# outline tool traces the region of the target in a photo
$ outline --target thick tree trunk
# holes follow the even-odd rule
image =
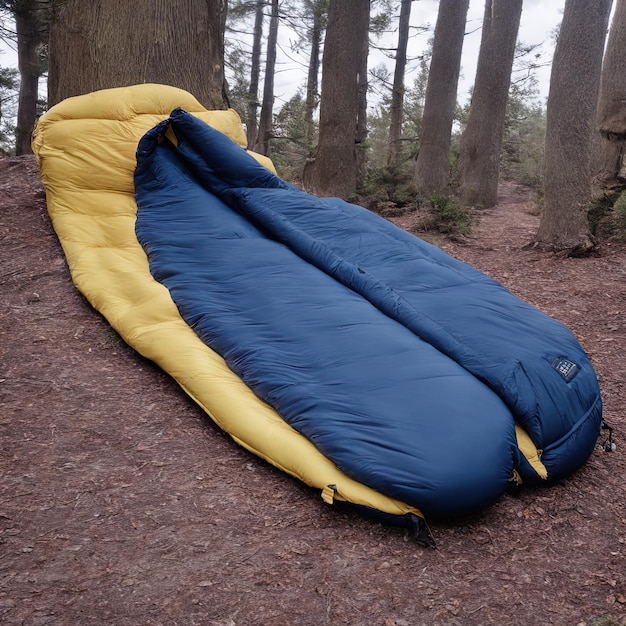
[[[273,116],[274,90],[274,79],[276,59],[276,53],[279,18],[279,4],[278,0],[271,0],[271,14],[267,50],[262,106],[260,114],[258,135],[254,148],[255,151],[265,155],[269,155]]]
[[[601,86],[598,104],[598,129],[606,135],[626,135],[626,2],[618,0],[609,33],[601,78]]]
[[[467,125],[462,135],[460,143],[458,171],[461,195],[466,202],[487,208],[495,205],[497,200],[500,154],[504,121],[514,55],[522,8],[522,0],[486,0],[481,43],[476,77]]]
[[[167,84],[190,91],[206,108],[224,108],[223,35],[221,29],[220,0],[89,0],[67,0],[58,8],[58,18],[51,24],[49,58],[48,99],[51,105],[69,97],[101,89],[151,82]]]
[[[566,0],[563,18],[553,60],[547,108],[547,121],[544,164],[544,208],[536,238],[536,244],[556,250],[565,250],[572,254],[582,254],[593,248],[587,216],[587,209],[591,194],[591,151],[604,46],[612,0]]]
[[[404,95],[405,91],[404,80],[407,55],[407,48],[412,0],[402,0],[398,29],[398,37],[390,111],[390,121],[387,151],[387,166],[392,165],[397,159],[401,149]]]
[[[617,3],[612,21],[603,62],[597,116],[597,129],[592,156],[592,171],[594,192],[597,193],[623,187],[626,182],[623,177],[623,169],[626,164],[624,157],[626,150],[626,3],[622,0]]]
[[[319,141],[314,159],[308,162],[303,172],[303,182],[306,189],[320,195],[332,195],[346,198],[355,192],[357,181],[357,160],[356,137],[359,114],[359,77],[363,74],[362,51],[368,35],[370,0],[331,0],[322,64],[322,92],[321,96]]]
[[[18,68],[20,75],[20,82],[16,134],[16,155],[31,154],[31,135],[36,121],[39,77],[39,49],[43,36],[43,23],[40,17],[40,12],[31,6],[27,10],[15,12],[18,55]]]
[[[431,62],[426,91],[418,156],[412,186],[418,191],[427,196],[448,191],[450,175],[450,156],[451,134],[456,104],[462,52],[469,0],[441,0],[435,29]]]

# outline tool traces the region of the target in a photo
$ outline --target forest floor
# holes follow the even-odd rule
[[[36,164],[32,158],[3,158],[0,167],[0,623],[29,625],[201,625],[228,626],[361,625],[365,626],[626,625],[626,360],[626,243],[602,241],[596,254],[582,259],[522,250],[539,224],[528,189],[504,183],[499,206],[481,213],[471,236],[440,240],[443,249],[495,277],[518,295],[570,326],[585,347],[598,373],[605,401],[605,419],[615,428],[616,453],[605,453],[600,441],[587,464],[572,477],[549,487],[523,490],[517,497],[507,495],[478,516],[432,527],[438,549],[420,549],[403,531],[327,508],[319,494],[244,451],[216,427],[166,374],[128,348],[74,288],[59,244],[48,218]]]

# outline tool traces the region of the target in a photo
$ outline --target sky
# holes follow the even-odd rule
[[[527,45],[542,44],[536,51],[544,53],[543,61],[549,64],[536,70],[539,83],[539,99],[544,103],[548,94],[550,74],[550,63],[552,58],[554,42],[552,34],[555,28],[560,24],[565,0],[524,0],[518,40]],[[481,36],[481,27],[484,11],[484,0],[470,0],[465,38],[463,48],[461,76],[458,93],[459,99],[462,102],[468,99],[470,89],[473,84],[475,75]],[[420,0],[413,4],[412,19],[415,24],[430,22],[434,29],[439,2],[435,0]],[[430,35],[420,37],[422,46]]]
[[[549,64],[536,70],[539,91],[538,99],[544,103],[548,94],[550,71],[549,63],[552,57],[553,45],[552,31],[560,23],[565,0],[524,0],[519,36],[519,40],[525,44],[542,44],[538,51],[543,52],[543,61]],[[306,51],[300,55],[290,50],[290,40],[295,39],[294,35],[281,25],[279,32],[279,54],[275,84],[277,109],[294,94],[297,88],[305,83],[307,58]],[[484,10],[484,0],[470,0],[466,33],[463,50],[461,75],[458,94],[461,104],[469,99],[469,91],[473,83],[480,43],[482,18]],[[412,4],[411,26],[422,26],[429,24],[433,30],[437,19],[438,0],[417,0]],[[428,40],[432,35],[432,30],[427,33],[418,34],[409,40],[408,57],[417,57],[426,48]],[[16,53],[0,41],[0,67],[17,66]],[[393,72],[393,60],[385,58],[382,53],[372,50],[370,54],[369,63],[370,68],[384,62]],[[383,42],[386,47],[393,47],[396,43],[397,34],[391,32]],[[413,63],[413,72],[408,66],[406,79],[407,85],[414,79],[416,63]]]
[[[547,99],[554,42],[552,33],[561,21],[565,0],[524,0],[518,40],[527,45],[542,45],[536,51],[542,53],[541,62],[548,64],[536,70],[539,91],[538,98],[543,104]],[[474,80],[481,36],[481,27],[485,4],[485,0],[470,0],[462,60],[461,78],[459,82],[458,97],[461,103],[467,101]],[[279,104],[289,99],[293,94],[296,87],[306,82],[306,51],[300,58],[289,50],[289,33],[284,30],[278,32],[281,48],[299,62],[286,62],[278,63],[278,72],[275,82],[276,99]],[[408,58],[416,58],[427,48],[428,42],[434,31],[439,4],[438,0],[418,0],[412,3],[411,26],[416,27],[430,25],[430,31],[410,37],[407,53]],[[384,62],[393,72],[393,60],[385,57],[381,52],[371,49],[368,63],[370,68]],[[405,82],[409,85],[416,76],[416,62],[407,67]],[[382,42],[387,48],[397,45],[397,33],[391,33]]]

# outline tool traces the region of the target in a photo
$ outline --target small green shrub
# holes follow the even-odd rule
[[[613,206],[613,210],[615,215],[615,219],[618,230],[621,237],[626,237],[626,190],[623,190],[616,200]]]
[[[435,194],[430,198],[428,216],[415,226],[414,230],[430,230],[445,234],[468,234],[471,230],[473,220],[471,212],[465,207],[460,205],[453,197],[443,194]]]
[[[383,203],[393,203],[400,206],[410,203],[415,202],[415,195],[410,192],[408,188],[411,181],[411,172],[405,168],[398,165],[393,165],[385,167],[373,169],[368,172],[367,179],[359,191],[363,195],[369,196]]]
[[[593,199],[590,204],[588,210],[588,216],[591,233],[600,237],[611,237],[621,239],[626,239],[626,190],[621,191],[606,193]]]
[[[591,232],[592,234],[596,234],[602,221],[612,212],[615,199],[615,194],[605,193],[591,200],[588,209],[587,214]]]
[[[590,622],[590,626],[624,626],[625,621],[621,620],[619,621],[610,616],[606,616],[594,619]]]

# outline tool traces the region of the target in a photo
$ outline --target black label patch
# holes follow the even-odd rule
[[[567,383],[571,382],[580,370],[580,367],[575,363],[571,361],[564,357],[558,357],[552,362],[552,366],[563,378]]]

